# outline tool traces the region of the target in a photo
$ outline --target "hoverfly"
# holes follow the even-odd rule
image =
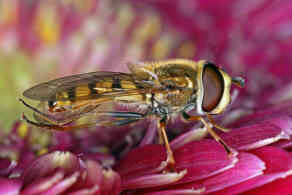
[[[21,99],[22,103],[33,111],[36,122],[28,120],[22,112],[21,119],[32,125],[43,128],[64,131],[98,126],[123,125],[134,123],[147,118],[158,117],[158,128],[159,142],[165,145],[171,166],[175,163],[166,133],[165,127],[169,118],[173,116],[179,116],[186,121],[201,121],[211,135],[219,142],[223,145],[228,154],[231,154],[231,150],[227,145],[211,128],[210,123],[219,130],[226,131],[228,130],[216,123],[212,116],[222,113],[230,102],[230,87],[232,82],[240,87],[244,87],[244,79],[240,77],[231,77],[226,73],[210,62],[204,60],[196,61],[181,59],[172,59],[153,62],[129,62],[127,65],[132,73],[104,72],[93,72],[71,76],[61,78],[37,85],[25,91],[23,95],[28,98],[40,101],[40,104],[35,108],[29,105]],[[86,116],[94,116],[96,120],[92,123],[88,123],[75,125],[70,122]],[[128,106],[128,111],[121,111],[110,105],[118,105],[120,104]],[[192,110],[196,110],[197,116],[191,116],[187,113]],[[209,124],[207,121],[203,116],[209,120]]]

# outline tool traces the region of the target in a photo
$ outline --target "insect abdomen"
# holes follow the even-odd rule
[[[130,81],[128,76],[127,78],[128,80],[123,80],[123,78],[117,77],[105,77],[103,82],[92,82],[86,85],[82,85],[70,88],[66,91],[61,92],[54,95],[49,102],[49,106],[52,108],[57,106],[61,107],[66,106],[71,106],[80,102],[80,100],[96,100],[100,98],[109,99],[113,99],[116,101],[133,101],[144,100],[143,96],[139,95],[133,95],[129,94],[129,96],[115,96],[111,95],[111,91],[112,93],[129,90],[140,88],[142,88],[138,86],[132,81]],[[100,97],[97,95],[100,94]]]

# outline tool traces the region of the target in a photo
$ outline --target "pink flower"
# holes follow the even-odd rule
[[[189,142],[181,146],[177,146],[177,139],[181,142],[196,134],[203,129],[195,129],[188,132],[188,136],[182,135],[171,142],[174,153],[174,157],[176,161],[176,172],[174,173],[167,171],[167,156],[164,147],[157,145],[148,145],[135,149],[124,157],[116,166],[116,170],[120,173],[122,180],[122,190],[136,189],[140,189],[139,193],[146,194],[179,194],[198,193],[235,194],[245,192],[255,188],[272,182],[278,179],[287,177],[291,174],[292,168],[292,155],[280,147],[286,147],[286,145],[275,147],[281,142],[276,142],[281,139],[285,140],[290,139],[292,123],[291,118],[286,115],[280,115],[274,112],[275,116],[266,113],[266,117],[261,112],[260,120],[253,116],[254,123],[251,118],[247,123],[241,122],[241,127],[233,128],[230,132],[221,134],[221,138],[234,149],[239,153],[236,155],[228,158],[225,151],[219,143],[208,139]],[[291,191],[285,188],[286,194]],[[266,146],[272,143],[276,146]],[[251,117],[248,114],[245,118]]]
[[[103,169],[98,162],[91,160],[83,161],[74,155],[68,152],[62,152],[57,151],[41,156],[32,162],[23,172],[19,178],[7,179],[1,179],[0,194],[40,194],[115,194],[119,194],[120,190],[120,183],[121,183],[119,175],[115,172],[109,169]]]
[[[176,163],[174,172],[170,169],[165,148],[157,143],[155,121],[146,121],[136,126],[131,126],[107,128],[103,127],[75,132],[62,133],[58,132],[41,140],[43,135],[36,139],[35,132],[24,124],[17,123],[8,136],[3,134],[0,145],[0,193],[23,194],[37,194],[41,193],[54,194],[117,194],[121,192],[131,194],[236,194],[240,193],[251,194],[287,194],[291,193],[292,177],[292,158],[291,154],[292,142],[292,112],[291,59],[292,45],[291,32],[292,4],[289,0],[267,1],[226,0],[222,1],[203,0],[195,1],[117,1],[113,2],[91,1],[91,5],[68,3],[50,3],[39,1],[29,3],[17,1],[5,4],[5,10],[13,10],[2,15],[4,19],[0,20],[0,49],[14,60],[15,54],[28,57],[26,70],[33,70],[39,78],[27,77],[44,81],[43,75],[47,75],[49,68],[42,65],[52,61],[59,66],[53,70],[57,76],[93,70],[106,70],[125,71],[125,62],[133,60],[180,57],[211,60],[224,67],[233,75],[243,74],[248,85],[243,89],[233,91],[233,101],[224,114],[215,119],[232,130],[226,133],[217,132],[224,141],[237,152],[229,158],[222,146],[207,135],[207,131],[196,124],[177,121],[167,126],[167,130]],[[26,61],[21,58],[20,62]]]

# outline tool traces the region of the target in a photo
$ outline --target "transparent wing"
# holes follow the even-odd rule
[[[23,102],[29,108],[34,111],[34,117],[36,121],[43,125],[60,126],[67,124],[80,118],[91,116],[95,122],[109,123],[113,120],[120,124],[126,122],[139,120],[144,117],[132,116],[141,114],[142,113],[137,113],[135,108],[133,106],[129,111],[123,112],[117,108],[114,99],[121,96],[130,96],[141,95],[149,93],[167,93],[171,90],[175,90],[175,87],[166,87],[173,83],[166,84],[156,79],[150,80],[144,79],[134,74],[110,72],[93,72],[89,73],[81,74],[61,78],[37,85],[27,90],[23,94],[24,96],[31,99],[41,101],[39,105],[35,108],[32,107]],[[52,106],[50,105],[50,101],[60,101],[65,103],[56,110],[52,111]],[[70,101],[67,106],[66,101]]]
[[[23,94],[26,97],[34,100],[45,101],[52,99],[60,101],[73,100],[85,100],[103,98],[108,98],[126,95],[131,95],[144,93],[148,93],[152,89],[160,90],[162,93],[163,89],[159,86],[155,86],[154,82],[144,81],[137,78],[133,74],[110,72],[90,72],[92,73],[87,73],[65,77],[61,78],[37,85],[25,91]],[[65,91],[67,95],[56,95],[61,94]]]

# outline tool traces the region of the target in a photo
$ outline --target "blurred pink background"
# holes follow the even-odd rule
[[[222,67],[231,74],[245,77],[247,81],[247,87],[243,90],[241,95],[253,99],[258,99],[264,95],[263,89],[276,90],[278,86],[288,85],[282,98],[287,99],[292,97],[292,87],[290,83],[292,79],[292,1],[286,0],[224,0],[220,1],[212,0],[188,0],[180,1],[158,0],[145,1],[97,0],[80,1],[66,0],[60,1],[0,0],[0,127],[4,129],[10,129],[12,125],[19,117],[20,112],[26,109],[17,101],[23,91],[32,85],[58,77],[85,72],[102,70],[111,71],[127,71],[126,62],[134,60],[151,60],[169,58],[176,58],[207,59]],[[245,108],[256,102],[247,101],[242,103]]]

